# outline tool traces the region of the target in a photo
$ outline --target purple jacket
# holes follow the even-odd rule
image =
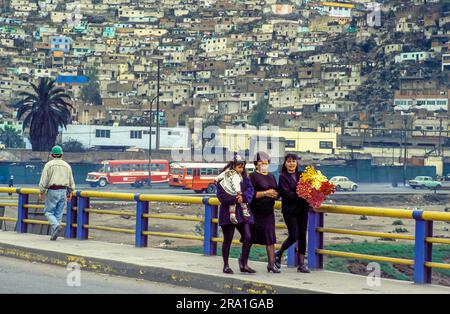
[[[243,218],[241,204],[236,203],[236,197],[228,194],[224,191],[220,184],[216,184],[217,190],[216,196],[221,203],[219,206],[219,225],[227,225],[232,224],[230,220],[229,205],[236,204],[236,217],[239,223],[247,223],[254,224],[254,218],[249,207],[249,211],[251,216],[246,220]],[[254,189],[249,179],[245,177],[241,185],[241,191],[243,191],[243,195],[244,201],[248,204],[250,203],[254,195]]]

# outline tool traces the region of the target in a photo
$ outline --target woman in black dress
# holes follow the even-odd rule
[[[243,179],[241,186],[242,195],[234,196],[227,194],[220,184],[216,184],[217,190],[216,195],[221,203],[219,207],[219,224],[222,229],[224,240],[222,247],[222,256],[224,264],[223,268],[223,272],[227,274],[234,274],[233,270],[229,267],[229,254],[235,230],[236,228],[241,235],[242,249],[242,253],[238,260],[240,271],[246,273],[255,273],[255,270],[248,266],[248,262],[250,251],[252,245],[251,232],[251,225],[253,222],[253,216],[250,209],[250,217],[248,218],[244,217],[242,213],[242,203],[248,203],[252,200],[254,193],[252,185],[246,173],[245,168],[246,163],[236,156],[225,168],[226,169],[232,168],[242,175]],[[236,205],[236,218],[238,222],[237,224],[233,224],[230,219],[229,205]]]
[[[275,224],[275,218],[274,209],[275,201],[279,196],[277,189],[277,184],[275,176],[268,172],[268,165],[270,162],[270,158],[265,152],[258,152],[254,161],[256,171],[250,174],[249,177],[255,191],[255,194],[251,203],[250,207],[254,216],[254,224],[252,230],[252,242],[255,244],[265,245],[268,257],[268,263],[267,270],[276,273],[280,273],[280,269],[275,266],[275,257],[274,244],[276,243]]]
[[[288,237],[283,243],[280,249],[276,254],[276,261],[277,267],[281,268],[281,261],[283,253],[293,244],[298,240],[298,252],[297,250],[299,264],[297,270],[299,272],[306,273],[310,272],[308,268],[304,262],[306,250],[307,227],[309,206],[307,202],[296,194],[296,189],[300,174],[298,170],[298,156],[294,154],[286,154],[280,177],[278,190],[280,193],[282,200],[282,211],[283,217],[288,229]]]

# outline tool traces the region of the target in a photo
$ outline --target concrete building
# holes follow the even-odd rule
[[[62,130],[62,141],[63,143],[72,139],[81,142],[85,148],[115,148],[123,149],[133,147],[144,149],[148,149],[149,145],[149,127],[121,126],[85,125],[74,125],[72,124],[67,126],[67,130]],[[166,128],[162,127],[160,130],[160,148],[168,150],[173,149],[178,149],[189,148],[190,140],[190,133],[188,128]],[[156,149],[156,127],[152,127],[152,149]]]

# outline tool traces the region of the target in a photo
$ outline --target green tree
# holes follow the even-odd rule
[[[47,78],[42,78],[37,86],[31,82],[30,84],[35,93],[23,92],[19,93],[20,101],[13,105],[17,110],[17,119],[23,119],[23,128],[29,127],[30,138],[33,151],[49,151],[55,143],[59,132],[60,127],[65,127],[71,122],[71,113],[70,108],[74,108],[69,102],[71,99],[69,95],[65,93],[63,88],[56,88],[55,81]]]
[[[61,144],[62,147],[64,152],[85,152],[86,150],[82,143],[74,139],[71,139]]]
[[[100,106],[103,104],[102,99],[100,93],[100,89],[98,79],[98,70],[95,68],[89,68],[87,71],[86,75],[87,75],[89,79],[88,83],[84,85],[81,91],[81,99],[86,103],[91,103],[95,105]]]
[[[25,144],[21,135],[19,131],[8,125],[3,128],[5,129],[0,129],[0,141],[2,141],[4,145],[5,144],[6,148],[22,148],[26,145]]]
[[[262,100],[255,106],[253,112],[251,116],[251,124],[254,125],[258,127],[262,125],[265,121],[266,118],[269,105],[267,100]]]

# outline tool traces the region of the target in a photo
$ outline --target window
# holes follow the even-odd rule
[[[130,171],[131,169],[131,168],[130,164],[125,164],[121,166],[122,171]]]
[[[96,137],[99,138],[110,138],[110,130],[103,130],[97,129],[96,132]]]
[[[207,169],[201,169],[200,175],[201,174],[202,175],[206,175],[207,173]]]
[[[154,167],[156,169],[154,170],[161,171],[166,171],[166,164],[152,164],[152,171]]]
[[[133,139],[141,139],[142,137],[142,131],[130,131],[130,138]]]
[[[333,142],[331,141],[320,141],[319,145],[320,147],[320,149],[332,149],[333,147]]]
[[[191,168],[187,169],[186,174],[188,175],[192,175],[193,174],[193,170],[194,169]]]
[[[141,168],[139,164],[132,164],[131,167],[133,171],[140,171],[140,167]]]
[[[285,147],[288,148],[295,148],[296,144],[296,141],[294,140],[286,140],[285,143]]]

